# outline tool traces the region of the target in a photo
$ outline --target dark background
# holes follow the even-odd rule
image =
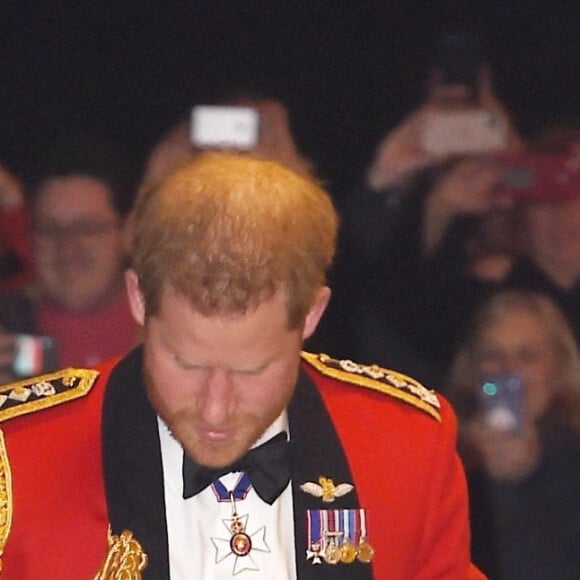
[[[497,92],[512,111],[518,127],[528,136],[552,118],[578,115],[580,1],[380,2],[274,2],[137,2],[67,2],[43,1],[10,3],[0,2],[0,106],[0,158],[19,173],[26,175],[60,132],[98,130],[116,139],[139,162],[162,132],[194,103],[205,100],[236,83],[252,84],[280,96],[290,109],[293,128],[300,146],[314,161],[322,177],[328,179],[336,195],[342,195],[359,179],[379,138],[420,100],[435,35],[440,30],[467,26],[481,34],[495,72]]]

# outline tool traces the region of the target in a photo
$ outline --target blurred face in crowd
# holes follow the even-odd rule
[[[145,371],[148,396],[157,412],[189,455],[200,464],[215,467],[230,464],[243,455],[287,406],[295,387],[302,341],[313,332],[328,300],[329,289],[322,288],[301,325],[292,328],[288,325],[286,294],[280,291],[245,313],[203,315],[196,311],[186,297],[167,286],[163,292],[158,312],[145,320],[144,300],[139,291],[136,275],[129,271],[127,278],[131,307],[136,320],[145,326]]]
[[[564,287],[570,287],[577,281],[580,275],[580,196],[569,201],[554,203],[532,203],[526,208],[527,238],[529,242],[529,250],[534,261]]]
[[[558,361],[554,345],[545,326],[540,319],[531,312],[523,309],[515,309],[508,312],[501,318],[484,326],[480,332],[476,358],[480,374],[517,373],[522,376],[524,387],[524,410],[527,420],[532,421],[542,415],[547,408],[557,388],[559,374]]]
[[[109,188],[102,182],[87,176],[80,175],[55,178],[47,181],[38,193],[33,210],[34,259],[38,283],[44,296],[64,309],[73,312],[86,312],[100,307],[121,287],[123,263],[123,236],[120,218],[112,205]]]

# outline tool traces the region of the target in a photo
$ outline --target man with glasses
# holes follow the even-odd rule
[[[25,291],[6,295],[0,302],[0,326],[4,332],[0,334],[0,382],[48,370],[47,366],[78,366],[93,365],[108,357],[126,352],[137,341],[137,327],[131,318],[123,285],[123,273],[126,265],[125,218],[131,206],[131,189],[119,175],[128,172],[124,162],[106,145],[87,141],[67,141],[57,145],[31,192],[32,242],[35,277],[33,286]],[[50,337],[41,341],[16,336],[21,334]]]

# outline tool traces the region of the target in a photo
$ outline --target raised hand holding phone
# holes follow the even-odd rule
[[[514,434],[520,434],[523,427],[523,381],[521,375],[514,373],[504,373],[484,376],[478,390],[480,404],[485,424],[490,428]]]
[[[466,431],[476,444],[487,472],[495,480],[516,482],[524,478],[535,469],[540,459],[541,449],[538,433],[535,425],[525,420],[523,391],[524,385],[522,376],[511,372],[483,376],[478,388],[478,396],[480,411],[476,419],[469,424]]]
[[[422,105],[410,114],[396,127],[389,131],[379,146],[367,173],[367,182],[374,190],[398,185],[410,175],[426,166],[438,164],[454,156],[472,155],[501,150],[517,151],[522,148],[522,142],[506,108],[496,96],[493,88],[491,68],[484,60],[480,49],[476,49],[472,39],[468,35],[465,41],[457,42],[454,38],[444,50],[438,50],[439,58],[433,63],[427,79],[427,95]]]

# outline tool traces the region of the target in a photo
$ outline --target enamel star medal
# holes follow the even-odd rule
[[[252,541],[250,536],[245,531],[246,527],[244,523],[238,516],[234,507],[230,528],[232,535],[230,539],[230,549],[235,555],[240,557],[247,556],[250,552],[252,548]]]
[[[236,499],[244,499],[251,485],[248,477],[245,473],[233,490],[228,492],[218,479],[212,486],[219,501],[229,501],[232,509],[232,516],[222,521],[230,536],[226,538],[210,537],[216,551],[216,565],[232,556],[234,558],[232,574],[235,576],[246,570],[259,571],[257,564],[252,556],[252,552],[262,552],[269,553],[270,549],[265,538],[267,527],[263,526],[251,534],[247,532],[247,527],[249,515],[239,515],[237,511]]]

